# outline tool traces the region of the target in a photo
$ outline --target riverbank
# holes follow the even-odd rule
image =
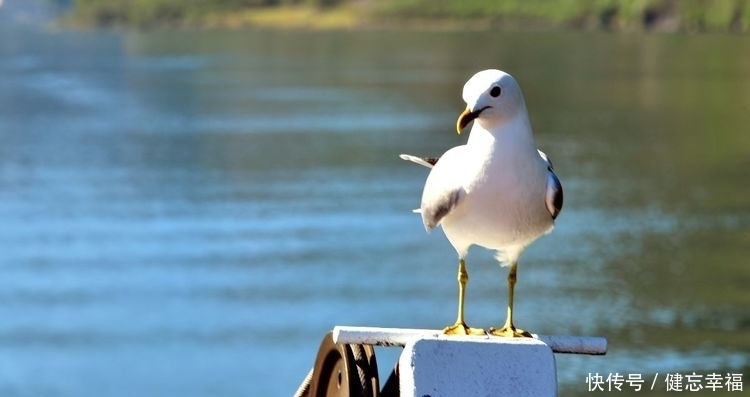
[[[316,0],[307,2],[266,0],[256,2],[265,5],[248,6],[251,2],[230,1],[212,2],[164,0],[123,1],[77,0],[63,23],[80,27],[130,27],[149,29],[166,27],[219,28],[272,27],[276,28],[335,29],[410,27],[440,29],[570,29],[627,31],[694,32],[747,32],[750,28],[750,0],[715,0],[701,1],[647,0],[636,2],[620,2],[608,0],[586,1],[564,0],[552,2],[529,2],[521,0],[511,0],[503,2],[472,0],[461,2],[437,2],[426,0],[390,0],[377,2],[370,0]]]

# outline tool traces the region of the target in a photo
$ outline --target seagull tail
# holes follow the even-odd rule
[[[417,164],[424,166],[428,168],[432,168],[439,158],[431,157],[422,157],[406,154],[400,154],[399,157],[404,160],[410,161]]]

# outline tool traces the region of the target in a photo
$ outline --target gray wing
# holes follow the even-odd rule
[[[462,181],[463,175],[461,164],[464,164],[463,158],[465,150],[462,145],[451,149],[441,156],[439,161],[432,168],[427,178],[423,192],[420,211],[425,228],[429,230],[438,226],[444,217],[460,204],[465,194]]]
[[[438,161],[440,157],[423,157],[415,156],[407,154],[401,154],[399,157],[404,160],[410,161],[428,168],[432,168]]]
[[[464,194],[462,187],[457,189],[447,190],[438,196],[433,197],[426,201],[423,199],[422,205],[420,211],[425,228],[429,231],[439,225],[442,219],[452,211],[460,202]]]
[[[547,186],[545,199],[545,203],[548,210],[553,219],[556,219],[561,211],[563,204],[563,191],[561,183],[553,170],[552,162],[546,154],[540,150],[538,150],[540,157],[546,162],[548,171],[547,178]]]

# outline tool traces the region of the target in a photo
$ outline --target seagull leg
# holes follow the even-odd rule
[[[469,278],[464,259],[460,258],[457,278],[459,286],[458,309],[458,313],[456,323],[443,329],[443,333],[450,335],[485,335],[485,331],[482,329],[471,328],[467,326],[464,320],[464,305],[465,291]]]
[[[491,328],[489,333],[493,335],[507,337],[532,337],[531,333],[515,327],[513,323],[513,313],[514,289],[517,279],[517,261],[514,261],[511,265],[508,276],[508,300],[507,315],[505,325],[500,329]]]

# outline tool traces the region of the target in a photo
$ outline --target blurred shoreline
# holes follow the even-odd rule
[[[635,32],[700,33],[704,32],[745,33],[750,30],[750,0],[723,1],[719,0],[699,1],[650,0],[637,2],[595,1],[525,2],[521,0],[494,2],[474,0],[457,3],[422,0],[406,1],[392,0],[377,2],[371,0],[249,1],[231,0],[213,3],[192,1],[156,0],[137,2],[119,1],[77,0],[69,5],[69,12],[61,19],[64,26],[83,28],[126,28],[149,29],[174,28],[222,29],[261,28],[297,29],[397,29],[460,30],[567,30]],[[71,3],[63,0],[47,0],[53,3]]]

